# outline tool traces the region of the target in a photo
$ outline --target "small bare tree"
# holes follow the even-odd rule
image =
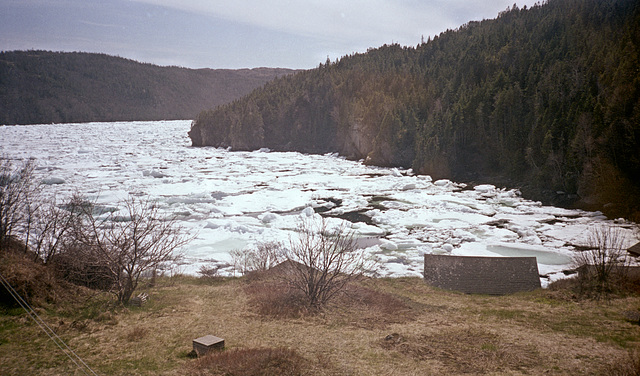
[[[625,274],[628,263],[628,259],[626,249],[624,248],[625,238],[624,234],[619,227],[603,225],[593,227],[588,235],[587,242],[588,249],[574,254],[574,262],[580,269],[582,277],[593,283],[597,293],[603,293],[611,290],[614,279]]]
[[[33,197],[37,192],[34,176],[35,162],[31,159],[24,162],[19,166],[14,166],[13,162],[7,158],[2,158],[0,161],[0,250],[4,247],[12,236],[14,236],[21,226],[25,226],[30,218],[29,214],[33,213]]]
[[[266,271],[284,260],[283,245],[278,242],[262,242],[257,244],[255,248],[251,248],[239,250],[234,250],[230,252],[233,262],[235,270],[239,270],[241,274],[245,274],[257,271]]]
[[[113,289],[119,302],[127,303],[138,285],[140,277],[146,272],[151,272],[166,264],[176,262],[181,255],[176,252],[193,238],[186,236],[174,217],[168,217],[160,215],[158,207],[147,199],[129,198],[123,202],[125,216],[118,216],[116,212],[101,210],[94,204],[87,204],[86,201],[75,200],[75,204],[82,212],[82,220],[79,228],[74,231],[75,240],[83,246],[75,249],[81,249],[87,260],[91,260],[96,269],[108,274],[106,278],[113,282]]]
[[[271,241],[273,242],[266,242],[258,243],[255,248],[250,252],[249,261],[249,266],[252,271],[265,271],[273,267],[282,262],[284,258],[283,249],[283,245],[279,242]]]
[[[218,277],[219,277],[220,267],[221,269],[220,265],[213,264],[208,266],[207,265],[203,265],[199,268],[198,273],[202,278],[210,279],[214,279]]]
[[[45,264],[51,261],[59,252],[63,251],[71,236],[72,230],[77,227],[77,223],[80,219],[81,210],[79,206],[73,205],[68,205],[58,206],[55,197],[45,202],[42,202],[35,207],[35,211],[32,215],[31,223],[27,232],[27,237],[25,243],[29,245],[36,258],[41,260]]]
[[[344,224],[336,228],[330,229],[325,219],[320,220],[308,219],[301,221],[298,230],[298,240],[292,240],[289,248],[285,252],[285,258],[290,272],[284,274],[290,286],[302,292],[306,298],[308,306],[319,309],[344,289],[346,285],[368,271],[373,265],[365,256],[362,250],[357,247],[353,233]]]

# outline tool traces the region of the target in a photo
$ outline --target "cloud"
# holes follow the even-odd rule
[[[80,23],[91,26],[95,26],[109,28],[122,28],[126,27],[124,25],[116,24],[111,24],[95,22],[83,20],[79,20]]]
[[[296,68],[312,68],[329,57],[333,59],[393,42],[405,45],[417,45],[420,40],[473,20],[496,17],[499,12],[511,6],[515,0],[224,0],[0,0],[0,49],[44,49],[70,51],[100,52],[132,58],[141,61],[192,67],[220,67],[233,68],[263,66],[276,66]],[[526,5],[533,4],[535,0],[524,0]]]
[[[384,43],[394,41],[404,44],[417,44],[420,40],[421,35],[435,35],[449,28],[454,28],[468,21],[495,17],[498,11],[504,10],[514,0],[495,0],[491,1],[471,0],[348,0],[314,0],[306,1],[284,0],[239,0],[231,1],[209,0],[135,0],[141,2],[201,14],[205,14],[231,21],[275,31],[315,38],[326,41],[345,41],[351,44]]]

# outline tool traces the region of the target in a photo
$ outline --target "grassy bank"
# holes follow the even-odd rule
[[[251,374],[249,368],[261,359],[256,351],[272,350],[264,364],[255,364],[265,374],[281,374],[289,363],[288,374],[337,375],[546,374],[634,374],[640,337],[640,326],[629,321],[626,312],[640,309],[640,297],[574,301],[568,292],[544,290],[503,297],[471,296],[429,288],[420,278],[379,279],[363,281],[322,313],[277,315],[265,308],[265,291],[255,287],[257,282],[246,279],[208,279],[180,276],[160,279],[154,287],[146,287],[150,301],[141,307],[115,308],[106,296],[89,292],[73,300],[37,309],[38,313],[98,375],[210,375],[211,363],[189,357],[192,339],[210,333],[226,340],[226,359],[212,362],[221,367],[228,363],[227,374]],[[18,309],[4,308],[0,315],[0,375],[83,375],[29,317]]]

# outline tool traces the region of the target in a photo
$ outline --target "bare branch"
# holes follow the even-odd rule
[[[20,227],[24,230],[30,227],[31,219],[30,215],[33,211],[34,197],[37,193],[37,185],[35,182],[33,173],[35,168],[35,163],[32,159],[24,161],[21,166],[14,166],[12,160],[3,157],[0,161],[0,248],[2,248],[10,238],[16,234]]]
[[[158,269],[163,265],[175,262],[182,256],[178,251],[193,238],[186,236],[174,217],[167,217],[160,215],[158,207],[148,199],[129,198],[122,202],[124,216],[118,216],[117,212],[105,210],[92,203],[75,198],[70,205],[76,207],[82,219],[74,232],[75,240],[81,245],[87,259],[95,261],[102,272],[108,274],[103,277],[112,281],[112,288],[120,302],[127,303],[133,292],[137,288],[140,277],[145,273]]]
[[[595,281],[597,292],[606,292],[611,290],[614,277],[624,274],[628,265],[628,258],[626,250],[624,247],[625,241],[625,235],[619,227],[602,225],[593,227],[588,236],[588,250],[578,252],[574,256],[574,262],[581,270],[582,277]]]
[[[291,241],[290,248],[286,251],[285,256],[293,272],[287,275],[289,284],[294,288],[302,291],[308,300],[309,306],[318,308],[324,305],[344,289],[347,284],[362,275],[364,271],[372,266],[361,249],[357,248],[353,231],[348,230],[344,224],[331,230],[324,218],[319,221],[311,219],[301,221],[298,230],[299,236],[297,241]]]
[[[232,250],[231,255],[234,265],[234,269],[239,269],[240,273],[245,274],[257,271],[265,271],[275,266],[284,260],[283,245],[278,242],[264,242],[262,243],[258,243],[255,248],[239,250]]]

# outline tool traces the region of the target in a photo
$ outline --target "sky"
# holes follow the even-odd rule
[[[392,43],[413,46],[448,29],[454,29],[468,22],[494,18],[501,12],[515,4],[519,7],[530,7],[540,0],[262,0],[0,0],[0,51],[23,50],[77,51],[103,53],[159,65],[171,65],[192,68],[230,68],[278,67],[300,69],[314,68],[328,59],[333,61],[343,56]]]

